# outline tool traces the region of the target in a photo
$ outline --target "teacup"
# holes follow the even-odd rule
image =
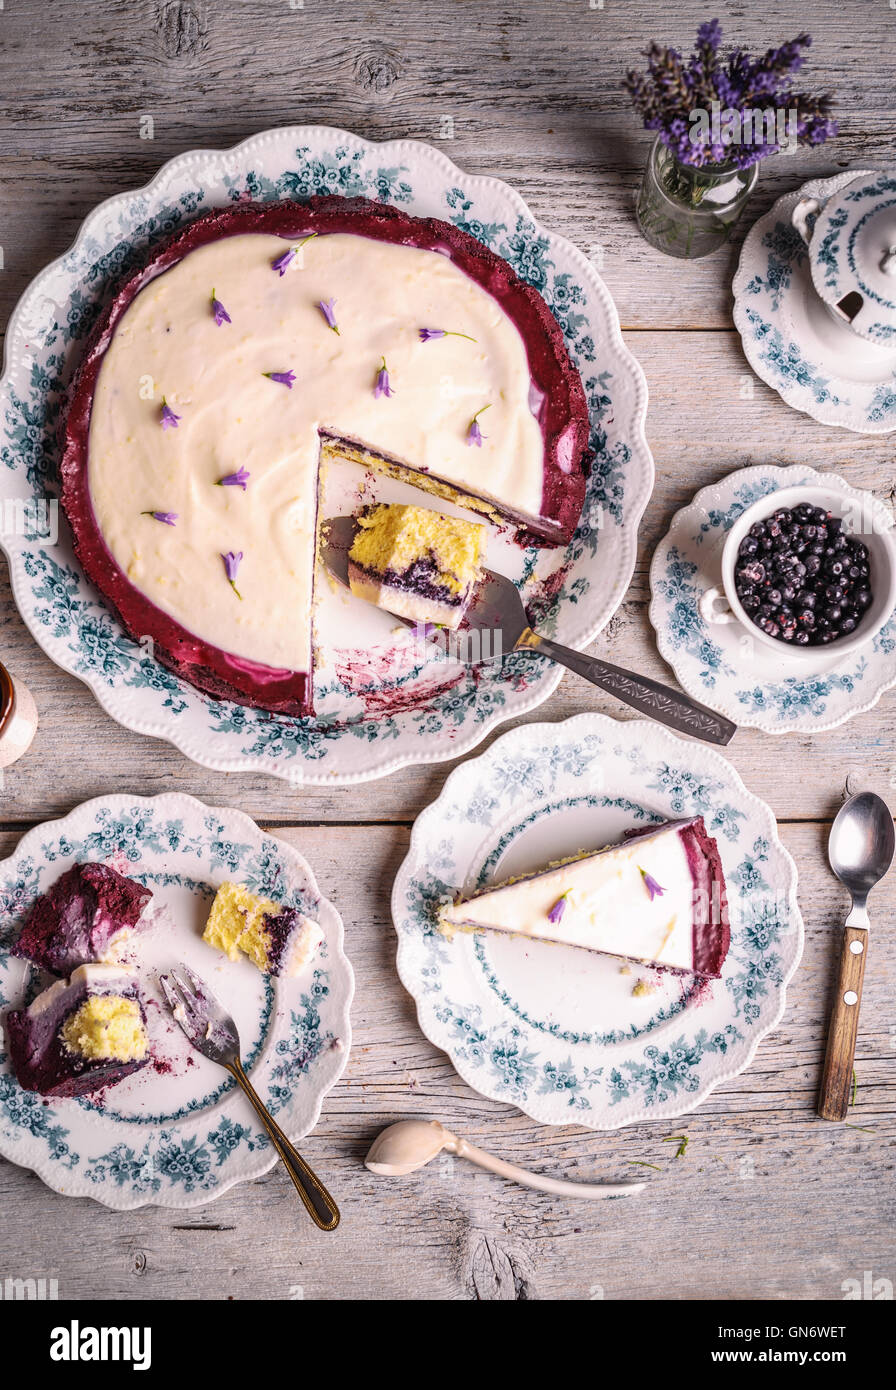
[[[861,173],[823,201],[805,196],[796,203],[792,213],[792,225],[806,245],[814,288],[835,320],[865,340],[890,353],[896,353],[896,170]]]
[[[871,494],[853,494],[817,486],[794,486],[773,492],[747,508],[729,530],[721,555],[721,585],[707,589],[700,598],[700,614],[709,625],[739,623],[754,640],[778,653],[782,659],[797,662],[827,657],[841,657],[867,644],[888,621],[896,607],[896,544],[892,519]],[[869,549],[872,601],[853,632],[838,638],[826,645],[797,646],[770,635],[757,626],[743,607],[735,586],[735,569],[741,543],[756,522],[766,520],[779,509],[792,509],[802,503],[821,508],[842,519],[844,532],[859,537]]]

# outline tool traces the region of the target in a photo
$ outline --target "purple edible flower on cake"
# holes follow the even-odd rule
[[[469,426],[466,438],[466,442],[468,446],[482,447],[483,438],[488,438],[482,434],[478,421],[480,415],[490,408],[490,405],[486,405],[472,419]]]
[[[163,430],[170,428],[177,428],[181,417],[177,415],[167,403],[163,397],[161,410],[160,421]]]
[[[640,872],[646,888],[650,896],[652,902],[656,896],[662,896],[666,891],[649,873],[639,866],[639,872]]]
[[[141,515],[147,515],[158,521],[170,526],[174,526],[178,518],[179,514],[172,512],[166,512],[149,510],[141,512]]]
[[[548,913],[548,920],[553,924],[559,923],[565,911],[567,903],[568,889],[554,904]]]
[[[319,301],[318,306],[329,328],[339,336],[339,329],[336,323],[334,306],[336,302],[335,297],[327,301]]]
[[[271,262],[271,268],[277,270],[281,277],[284,275],[295,257],[301,248],[318,233],[313,232],[294,245],[290,247],[280,256]]]
[[[225,476],[218,481],[217,485],[227,487],[231,486],[240,487],[243,491],[247,491],[247,483],[252,474],[242,465],[239,470]]]
[[[377,398],[384,396],[388,398],[395,394],[394,389],[391,387],[385,357],[381,359],[382,365],[378,373],[374,389],[374,396]]]
[[[290,370],[283,372],[267,372],[262,375],[273,381],[284,385],[291,390],[295,379],[294,373]]]
[[[441,338],[448,336],[457,336],[476,343],[476,339],[467,334],[435,328],[421,328],[419,331],[419,338],[424,343],[432,339]]]
[[[225,323],[230,324],[232,321],[224,306],[216,296],[215,290],[213,288],[211,299],[212,310],[215,322],[217,326],[221,326]]]
[[[272,268],[277,271],[281,277],[285,274],[296,253],[296,248],[291,247],[271,263]]]
[[[242,599],[242,596],[237,588],[235,583],[241,561],[243,557],[243,552],[231,552],[220,554],[224,564],[227,579],[239,599]]]

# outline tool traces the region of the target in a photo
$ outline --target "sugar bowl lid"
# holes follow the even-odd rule
[[[859,335],[896,351],[896,169],[862,175],[833,196],[819,211],[812,233],[810,256],[813,282],[818,293]]]

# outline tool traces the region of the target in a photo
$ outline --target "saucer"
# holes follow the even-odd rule
[[[756,222],[745,239],[733,284],[735,325],[740,333],[746,357],[756,375],[776,390],[786,403],[816,419],[860,433],[888,433],[896,429],[896,353],[864,340],[834,319],[814,289],[807,248],[790,221],[794,208],[804,197],[824,201],[864,172],[852,169],[833,178],[813,180],[777,200],[769,212]]]
[[[862,648],[840,657],[830,648],[814,648],[798,655],[788,648],[779,654],[754,639],[743,624],[709,625],[701,615],[700,602],[706,591],[721,584],[721,553],[729,529],[748,506],[783,487],[818,486],[843,492],[870,509],[887,526],[894,522],[886,507],[871,494],[854,489],[837,475],[823,474],[805,466],[779,467],[760,465],[736,471],[718,483],[705,488],[674,517],[669,532],[655,550],[650,573],[652,596],[649,615],[657,635],[658,649],[687,693],[743,726],[775,733],[826,730],[873,706],[884,691],[896,684],[896,615]]]

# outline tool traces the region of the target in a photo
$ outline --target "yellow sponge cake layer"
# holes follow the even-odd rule
[[[140,1060],[146,1056],[148,1049],[148,1037],[139,1004],[136,999],[114,994],[90,995],[79,1009],[66,1020],[62,1029],[62,1038],[69,1051],[84,1058],[99,1061],[115,1060],[120,1061]]]
[[[421,561],[431,561],[431,581],[459,594],[478,578],[485,537],[485,526],[417,506],[380,504],[359,515],[359,529],[350,553],[351,559],[364,569],[377,573],[403,574]]]
[[[241,940],[255,917],[263,911],[277,911],[276,905],[253,894],[247,889],[237,884],[225,883],[218,890],[202,937],[208,944],[221,950],[233,961],[239,960]]]

